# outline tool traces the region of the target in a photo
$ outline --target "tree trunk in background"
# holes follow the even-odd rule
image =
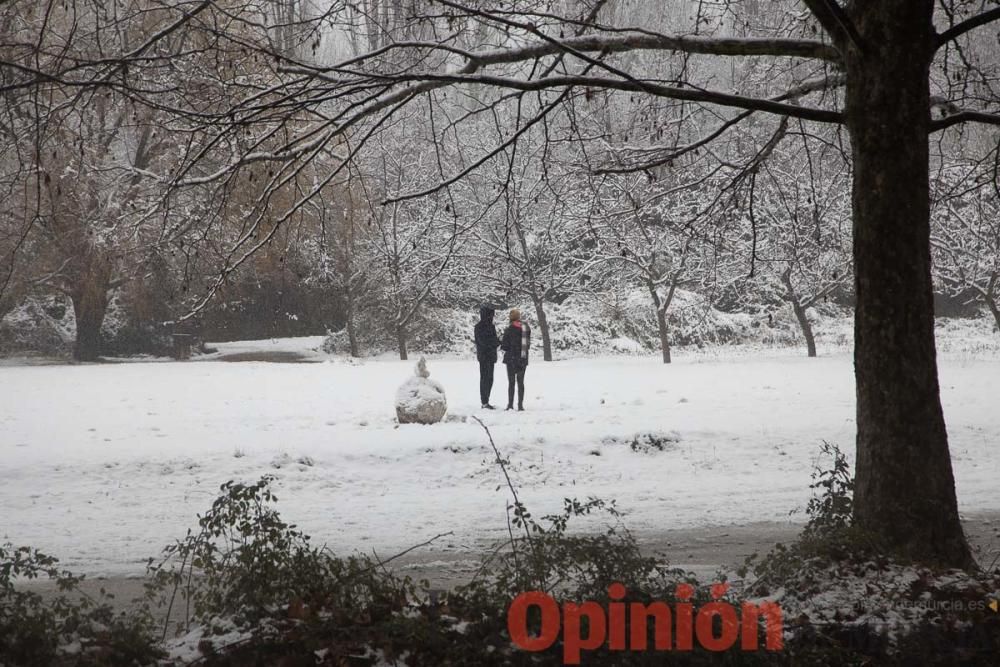
[[[984,296],[984,299],[992,315],[993,315],[998,332],[1000,332],[1000,306],[998,306],[997,300],[995,292],[999,276],[994,274],[991,279],[989,287]],[[2,317],[2,311],[0,311],[0,317]]]
[[[1000,331],[1000,308],[994,298],[987,299],[987,304],[994,318],[996,326],[998,331]]]
[[[0,297],[0,322],[14,307],[14,299],[11,298],[9,299],[5,297]]]
[[[541,299],[533,299],[534,306],[542,341],[543,355],[544,361],[552,361],[552,349],[549,328],[543,302]]]
[[[400,360],[408,360],[407,343],[407,339],[406,324],[398,324],[396,332],[397,334],[397,341]]]
[[[814,335],[811,325],[808,319],[806,311],[796,299],[791,302],[792,308],[804,336],[807,348],[807,356],[811,358],[815,358],[817,353]]]
[[[353,313],[348,318],[346,325],[348,334],[349,350],[350,356],[356,358],[360,357],[359,347],[355,328],[353,320]]]
[[[354,298],[348,289],[347,300],[347,307],[345,327],[347,331],[348,337],[350,356],[355,358],[360,357],[359,347],[358,342],[354,319]]]
[[[666,312],[660,297],[654,284],[648,282],[647,287],[650,293],[655,309],[657,318],[658,332],[661,348],[663,364],[667,364],[671,363],[671,352],[669,342],[668,330]]]
[[[882,546],[905,557],[937,565],[967,568],[975,566],[959,520],[948,442],[940,400],[935,348],[931,275],[928,148],[929,110],[929,68],[931,60],[933,0],[887,0],[849,4],[850,12],[866,50],[864,54],[845,46],[847,70],[846,119],[853,151],[853,226],[856,298],[855,357],[857,404],[857,450],[854,513],[856,524],[883,542]]]
[[[97,359],[101,350],[101,329],[109,301],[110,277],[110,265],[102,258],[90,258],[80,279],[80,283],[74,288],[70,296],[73,304],[76,327],[76,335],[73,356],[77,361],[92,361]]]
[[[657,316],[658,330],[661,347],[663,364],[667,364],[671,363],[671,351],[669,343],[667,322],[666,313],[661,309],[657,307]]]
[[[805,339],[807,347],[807,356],[813,358],[817,356],[814,334],[807,316],[806,308],[802,306],[791,282],[790,269],[782,274],[782,280],[786,289],[786,296],[792,307],[795,316]]]
[[[532,264],[532,257],[522,225],[519,218],[513,217],[512,224],[524,262],[523,268],[531,299],[534,305],[542,340],[544,361],[552,361],[552,354],[548,323],[544,309],[545,288],[537,279]]]

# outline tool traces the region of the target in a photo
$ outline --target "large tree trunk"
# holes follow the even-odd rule
[[[656,311],[657,317],[658,331],[662,355],[662,360],[665,365],[671,363],[671,352],[668,335],[668,331],[666,314],[662,308],[657,307]]]
[[[543,302],[541,299],[533,299],[535,311],[542,340],[543,356],[544,361],[552,361],[552,349],[549,328]]]
[[[108,295],[110,287],[110,269],[103,260],[93,259],[88,265],[78,284],[70,294],[74,310],[76,333],[73,356],[77,361],[95,361],[101,352],[101,330],[108,304]]]
[[[884,547],[905,557],[934,564],[967,568],[974,565],[958,516],[954,480],[939,393],[933,324],[928,185],[929,69],[931,57],[933,0],[887,0],[851,3],[851,13],[866,51],[862,54],[852,47],[846,48],[847,72],[846,118],[853,149],[853,224],[856,299],[855,356],[857,403],[857,451],[854,514],[856,523],[882,541]]]

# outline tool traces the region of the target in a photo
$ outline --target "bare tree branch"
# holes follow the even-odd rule
[[[850,19],[839,5],[836,0],[803,0],[804,4],[808,7],[824,29],[838,45],[845,46],[849,41],[859,52],[864,52],[863,43],[857,30]]]
[[[995,21],[1000,20],[1000,8],[994,8],[955,25],[944,32],[937,36],[934,48],[937,49],[947,43],[968,32],[977,28]]]
[[[976,122],[991,125],[1000,125],[1000,114],[967,110],[962,110],[948,115],[943,118],[931,121],[930,128],[931,133],[946,129],[954,125],[967,122]]]

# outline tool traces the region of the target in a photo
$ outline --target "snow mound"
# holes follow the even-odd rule
[[[21,353],[38,353],[48,355],[66,355],[71,351],[75,334],[75,320],[71,303],[68,298],[55,297],[49,298],[30,297],[5,315],[0,316],[0,356]]]
[[[409,423],[432,424],[441,421],[447,410],[447,405],[444,387],[439,383],[428,378],[430,374],[426,366],[426,361],[422,356],[415,367],[414,376],[410,378],[400,386],[396,393],[396,412],[399,423]]]
[[[646,351],[643,345],[637,341],[633,339],[625,337],[614,337],[609,342],[609,346],[612,351],[634,354],[641,354]]]

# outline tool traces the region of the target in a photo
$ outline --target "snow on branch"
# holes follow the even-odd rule
[[[931,133],[946,129],[954,125],[967,122],[976,122],[984,124],[1000,126],[1000,114],[968,110],[961,110],[948,114],[941,118],[930,122],[930,130]]]
[[[584,35],[557,39],[542,33],[531,23],[523,23],[503,16],[499,10],[480,9],[448,0],[436,0],[440,4],[483,20],[523,30],[540,37],[542,41],[519,48],[505,49],[477,55],[483,64],[523,61],[569,51],[612,53],[645,50],[677,51],[686,53],[727,56],[779,56],[840,61],[840,55],[836,48],[821,41],[773,38],[711,38],[692,36],[671,36],[648,31],[634,30],[612,35]]]

